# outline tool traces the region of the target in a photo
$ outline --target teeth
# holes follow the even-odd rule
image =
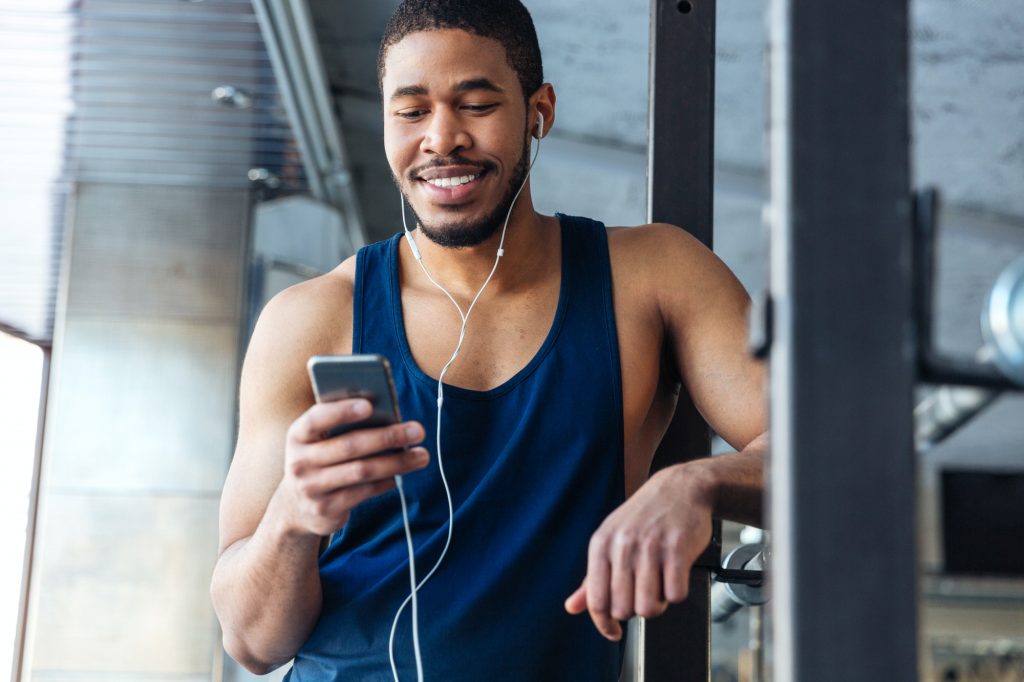
[[[475,174],[458,177],[433,179],[427,181],[431,184],[438,187],[445,188],[457,187],[471,182],[480,176]]]

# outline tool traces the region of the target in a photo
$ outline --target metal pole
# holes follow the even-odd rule
[[[917,679],[915,496],[916,488],[912,417],[915,364],[911,319],[911,200],[909,182],[908,51],[908,0],[861,5],[802,0],[772,0],[770,53],[771,289],[775,315],[771,365],[771,425],[770,506],[773,535],[772,606],[774,680],[789,682],[904,682]]]
[[[712,246],[715,26],[715,0],[680,2],[673,0],[651,0],[648,201],[648,221],[674,224],[688,230],[708,247]],[[643,624],[641,649],[644,682],[701,682],[710,679],[710,565],[718,565],[717,532],[715,542],[691,573],[689,598],[682,604],[673,606],[664,614]],[[674,420],[656,454],[652,471],[710,453],[709,430],[685,392],[681,394]]]
[[[18,682],[29,677],[29,671],[25,670],[30,612],[30,597],[34,575],[36,552],[36,536],[39,523],[39,516],[44,444],[52,360],[52,347],[42,346],[43,361],[37,422],[36,440],[33,467],[28,502],[28,515],[26,527],[22,576],[12,661],[11,678],[12,682]]]
[[[253,5],[292,129],[299,146],[312,196],[337,208],[345,218],[345,235],[353,252],[366,243],[366,236],[361,213],[349,170],[342,137],[329,102],[325,71],[317,51],[312,21],[305,0],[253,0]]]

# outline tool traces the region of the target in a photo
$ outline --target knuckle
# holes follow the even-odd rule
[[[339,401],[339,409],[340,417],[349,421],[365,416],[359,411],[362,404],[358,399],[347,399],[345,400]]]
[[[322,498],[314,501],[313,506],[316,515],[320,517],[324,517],[329,515],[331,510],[331,502],[329,498]]]
[[[350,437],[340,439],[337,445],[339,457],[345,460],[351,459],[359,455],[358,454],[357,445],[353,437]]]
[[[292,423],[293,436],[301,440],[308,438],[314,432],[315,426],[315,422],[313,417],[313,413],[316,406],[304,413]]]
[[[297,480],[296,484],[296,488],[300,495],[307,498],[311,496],[312,490],[312,484],[308,479],[302,478]]]
[[[613,544],[618,547],[631,547],[635,545],[637,540],[636,532],[631,529],[623,528],[618,530],[614,533],[613,540]]]
[[[683,552],[685,548],[685,535],[679,528],[674,528],[667,531],[664,535],[662,541],[662,549],[673,554],[679,554]]]
[[[660,537],[656,534],[652,533],[647,533],[639,540],[639,548],[645,556],[653,557],[659,554],[662,547],[662,542]]]
[[[635,532],[627,529],[621,529],[615,532],[611,545],[612,554],[619,559],[628,557],[633,554],[637,544],[637,538]]]
[[[351,473],[354,479],[358,481],[363,481],[371,476],[372,470],[369,464],[364,461],[357,461],[352,463],[351,468]]]

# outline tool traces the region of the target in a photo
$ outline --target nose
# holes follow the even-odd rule
[[[472,139],[457,113],[445,107],[439,107],[433,114],[429,125],[421,142],[421,151],[425,153],[445,157],[470,148],[472,144]]]

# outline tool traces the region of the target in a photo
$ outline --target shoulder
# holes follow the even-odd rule
[[[638,260],[659,262],[677,260],[682,258],[688,261],[705,259],[713,256],[712,252],[686,230],[666,223],[654,223],[630,227],[607,227],[610,250],[613,258],[625,260]]]
[[[315,339],[327,334],[337,335],[339,322],[351,327],[351,315],[355,283],[355,257],[351,257],[330,272],[287,288],[276,295],[268,302],[260,316],[261,321],[273,322],[274,332],[284,334],[290,337],[300,336]]]
[[[671,290],[695,293],[719,287],[734,277],[721,260],[699,240],[684,229],[666,223],[654,223],[631,227],[608,227],[609,249],[613,270],[627,274],[633,286],[642,289],[646,293],[667,292]]]
[[[328,273],[292,286],[275,295],[265,306],[260,314],[249,343],[244,371],[274,368],[294,370],[311,355],[350,352],[353,300],[355,284],[355,257],[351,257]]]

